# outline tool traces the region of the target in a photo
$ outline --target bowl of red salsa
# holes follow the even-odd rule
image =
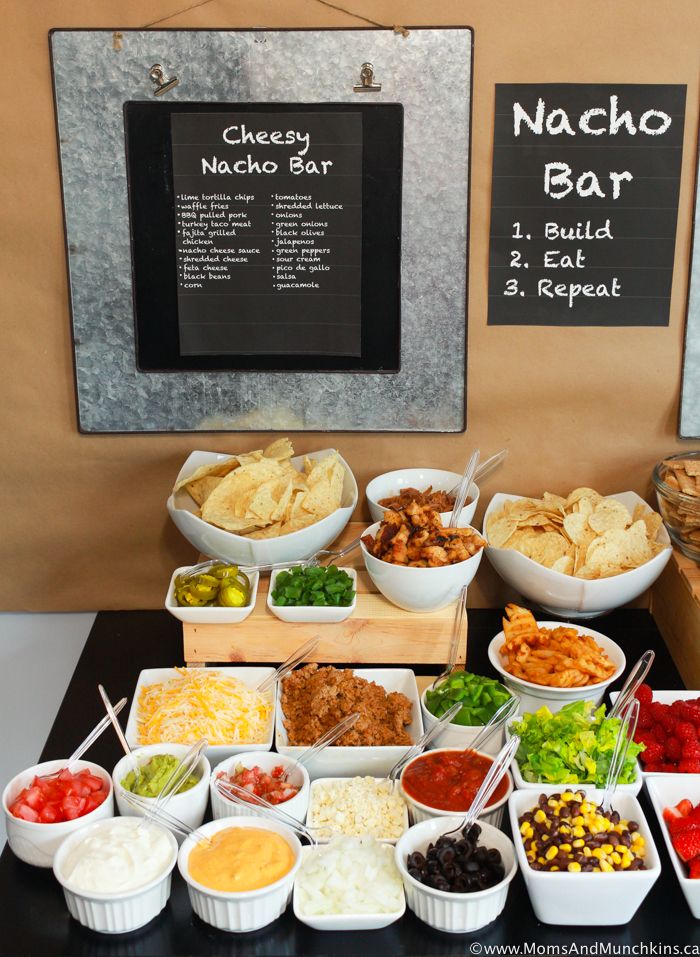
[[[402,771],[400,782],[414,824],[435,817],[448,816],[467,811],[493,762],[493,755],[468,749],[442,748],[427,751],[410,761]],[[506,771],[493,792],[480,819],[498,827],[502,819],[506,803],[513,790],[513,782],[510,772]]]

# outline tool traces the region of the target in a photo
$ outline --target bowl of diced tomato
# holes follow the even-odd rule
[[[83,760],[74,761],[71,770],[67,769],[67,759],[44,762],[33,766],[15,776],[4,789],[2,800],[8,842],[15,855],[30,865],[52,868],[54,854],[66,836],[84,824],[114,816],[113,788],[110,775],[99,765]]]
[[[258,752],[237,754],[222,762],[214,768],[210,782],[210,793],[214,820],[234,815],[257,816],[255,796],[261,797],[303,823],[308,810],[310,790],[310,779],[305,768],[292,759],[274,752]],[[222,795],[215,784],[220,780],[231,781],[251,794],[250,807],[234,803]]]

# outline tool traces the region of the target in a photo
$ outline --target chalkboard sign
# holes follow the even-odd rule
[[[178,311],[181,353],[186,355],[279,353],[361,356],[362,118],[361,113],[332,113],[180,113],[171,115],[178,271]]]
[[[681,85],[619,84],[497,84],[490,243],[488,324],[499,325],[610,326],[667,326],[673,268],[683,136],[686,87]]]
[[[400,363],[400,265],[403,108],[399,104],[159,103],[134,101],[124,104],[129,182],[137,365],[141,371],[200,370],[270,370],[398,371]]]

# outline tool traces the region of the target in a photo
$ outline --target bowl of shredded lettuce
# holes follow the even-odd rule
[[[512,769],[517,788],[535,789],[545,785],[585,784],[604,787],[621,719],[607,717],[605,704],[598,707],[592,701],[577,701],[566,705],[555,714],[545,706],[534,712],[515,717],[510,723],[507,734],[519,734],[521,741]],[[623,766],[618,787],[633,794],[638,794],[643,781],[636,758],[645,746],[631,742]]]

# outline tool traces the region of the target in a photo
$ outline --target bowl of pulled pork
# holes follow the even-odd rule
[[[486,543],[477,530],[468,525],[456,528],[445,527],[438,512],[414,502],[399,511],[386,511],[383,521],[371,525],[362,536],[361,549],[367,572],[377,588],[387,599],[399,607],[412,612],[431,612],[445,607],[456,600],[462,588],[472,581],[478,569]]]

